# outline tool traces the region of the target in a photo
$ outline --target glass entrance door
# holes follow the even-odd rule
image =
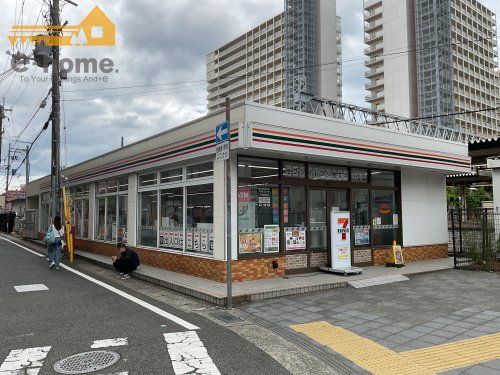
[[[329,214],[332,210],[335,211],[348,211],[348,190],[346,189],[337,189],[333,190],[329,190]]]
[[[331,215],[332,211],[349,211],[348,189],[332,189],[328,191],[328,254],[327,256],[328,262],[331,266],[331,249],[332,245],[331,240],[331,231],[333,226],[331,222]]]

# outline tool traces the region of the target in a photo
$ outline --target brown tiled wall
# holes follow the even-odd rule
[[[158,251],[139,248],[133,248],[139,255],[142,264],[212,280],[220,282],[226,282],[226,262],[222,261],[192,256]],[[237,282],[278,277],[285,275],[285,257],[281,257],[277,256],[272,258],[263,258],[247,260],[236,260],[232,262],[232,276],[233,281]],[[77,239],[76,244],[77,249],[101,255],[109,256],[116,255],[116,249],[113,244]],[[273,260],[278,262],[278,268],[273,270]]]
[[[222,261],[180,254],[170,253],[139,248],[135,248],[141,259],[141,263],[155,267],[225,283],[226,277],[226,263]],[[279,277],[284,277],[285,270],[307,268],[307,254],[294,254],[267,258],[236,260],[232,262],[233,281],[238,282]],[[403,251],[406,262],[429,259],[447,258],[448,254],[448,244],[426,246],[406,247]],[[112,244],[76,239],[76,248],[84,251],[107,256],[116,255],[116,247]],[[326,265],[327,252],[311,254],[311,266],[314,267]],[[386,263],[386,249],[374,249],[373,254],[374,265],[382,265]],[[273,261],[278,262],[278,269],[273,269]]]
[[[404,258],[407,263],[415,261],[445,258],[448,257],[448,244],[441,244],[437,245],[422,246],[410,247],[403,247],[403,254]],[[386,254],[388,249],[374,249],[373,251],[374,265],[382,265],[386,263]]]
[[[327,266],[327,252],[321,252],[319,253],[312,253],[311,255],[310,262],[310,266],[313,267],[322,267]]]
[[[353,260],[354,264],[371,263],[372,261],[372,252],[371,248],[367,248],[369,249],[355,249],[353,252]]]
[[[286,255],[286,268],[287,270],[296,269],[306,268],[308,267],[307,263],[307,259],[308,255],[306,254],[295,254],[293,255]]]

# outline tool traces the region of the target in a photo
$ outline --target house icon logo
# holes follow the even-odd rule
[[[104,13],[100,7],[96,6],[83,20],[78,26],[67,25],[62,30],[62,34],[58,37],[47,35],[47,31],[56,27],[50,26],[13,26],[8,37],[11,45],[15,45],[17,42],[22,43],[27,43],[44,42],[46,46],[114,46],[116,41],[116,30],[115,25],[108,16]]]

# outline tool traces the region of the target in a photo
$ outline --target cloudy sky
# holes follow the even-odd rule
[[[205,62],[207,53],[263,21],[281,12],[284,0],[75,0],[80,6],[65,5],[61,19],[75,26],[98,4],[116,25],[117,43],[115,47],[65,47],[62,51],[62,58],[93,57],[98,59],[111,58],[116,71],[108,75],[109,82],[64,82],[61,138],[63,142],[61,146],[63,164],[72,165],[119,147],[121,138],[130,143],[206,114]],[[31,123],[26,126],[49,89],[49,75],[30,65],[29,72],[0,76],[0,101],[5,96],[5,107],[14,109],[5,122],[5,137],[2,146],[2,160],[6,159],[8,143],[15,141],[22,131],[21,141],[32,141],[43,126],[49,115],[50,105],[38,112]],[[337,0],[337,11],[343,20],[343,59],[347,61],[343,65],[344,82],[343,97],[345,102],[364,105],[364,89],[362,0]],[[7,36],[13,24],[31,25],[42,21],[46,8],[41,0],[0,0],[0,51],[12,50]],[[44,132],[33,148],[31,155],[31,178],[37,178],[50,173],[50,132]],[[496,0],[482,0],[484,4],[495,12],[500,14],[500,2]],[[6,70],[10,61],[8,55],[0,54],[0,74]],[[24,182],[24,166],[19,177],[13,180],[14,187]],[[84,78],[82,74],[72,73],[70,79]],[[0,176],[0,192],[6,181]],[[15,147],[26,147],[21,142]]]

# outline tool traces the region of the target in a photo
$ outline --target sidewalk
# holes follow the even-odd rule
[[[323,273],[311,273],[271,279],[233,283],[233,301],[237,303],[262,300],[279,297],[338,288],[348,287],[347,283],[356,280],[368,280],[379,277],[403,275],[407,276],[449,269],[453,269],[453,258],[414,262],[408,264],[403,268],[389,268],[382,266],[364,267],[362,275],[345,276]],[[134,273],[134,277],[219,305],[224,305],[226,298],[226,284],[156,268],[142,264]],[[75,251],[80,258],[108,267],[112,267],[112,261],[107,257],[81,251]]]
[[[331,289],[348,287],[348,282],[360,280],[369,280],[382,277],[408,276],[453,268],[453,258],[431,260],[408,263],[405,268],[390,268],[382,266],[364,267],[362,275],[345,276],[323,273],[313,273],[296,275],[279,278],[233,283],[233,302],[238,303],[262,300],[279,297],[321,291]],[[133,273],[134,277],[217,305],[224,306],[226,299],[226,284],[179,273],[169,271],[145,265],[141,265],[138,270]],[[112,260],[108,257],[77,250],[74,253],[80,258],[100,265],[105,267],[112,268]],[[36,244],[41,245],[40,241],[29,241]]]

